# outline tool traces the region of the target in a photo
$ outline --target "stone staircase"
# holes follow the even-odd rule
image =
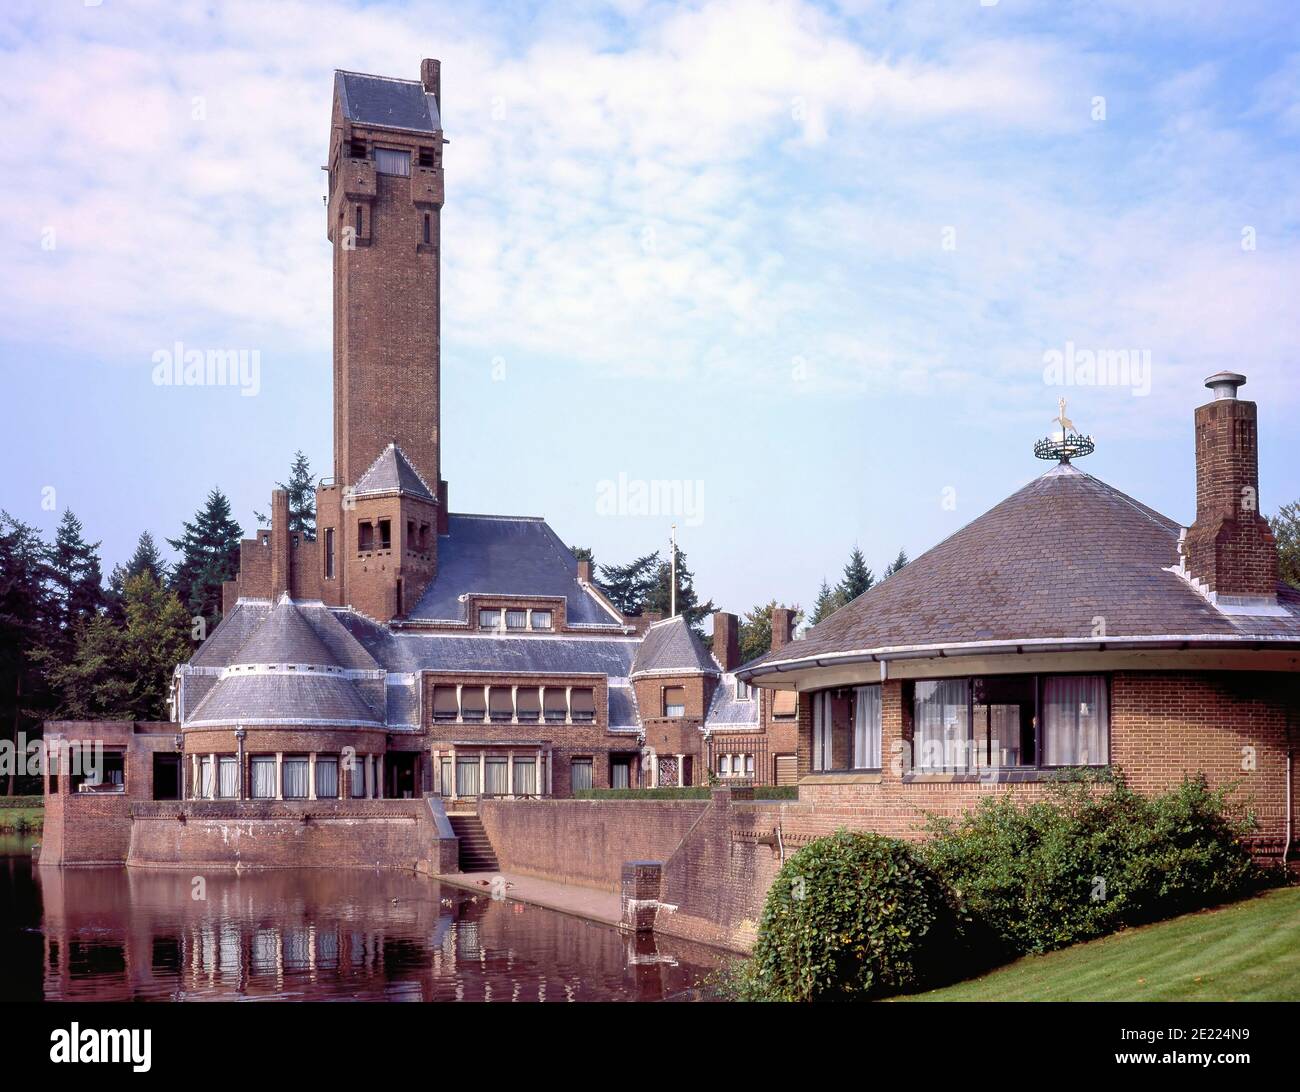
[[[459,841],[459,864],[462,872],[499,872],[499,864],[494,850],[484,828],[482,821],[477,814],[454,814],[447,816]]]

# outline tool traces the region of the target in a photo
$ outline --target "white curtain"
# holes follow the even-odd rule
[[[201,798],[210,799],[214,798],[215,776],[211,758],[206,756],[201,759]]]
[[[367,762],[367,756],[358,754],[353,757],[350,769],[351,780],[350,785],[350,790],[352,798],[364,798],[366,794],[365,769]]]
[[[458,758],[456,766],[456,795],[460,797],[475,797],[479,795],[479,762],[477,758],[471,759],[462,759]]]
[[[485,766],[486,794],[493,795],[505,795],[508,791],[508,767],[506,759],[488,759]]]
[[[536,764],[532,759],[524,760],[516,759],[514,766],[514,790],[517,795],[535,795],[537,791]]]
[[[338,797],[338,760],[332,757],[324,758],[318,756],[316,762],[316,794],[318,798],[330,799]]]
[[[251,759],[251,796],[256,799],[273,799],[276,795],[276,766],[274,756],[256,756]]]
[[[630,764],[625,761],[615,761],[611,766],[611,787],[617,789],[625,789],[630,787]]]
[[[410,176],[410,152],[381,148],[376,147],[375,152],[375,160],[377,172],[384,174],[403,176]]]
[[[914,766],[921,770],[965,769],[967,762],[969,719],[968,679],[917,682],[915,690],[914,741]]]
[[[219,761],[219,784],[218,789],[220,797],[232,799],[238,796],[238,762],[236,756],[222,756]]]
[[[866,686],[855,689],[855,711],[853,765],[855,769],[881,769],[881,686]]]
[[[283,777],[284,783],[283,792],[285,799],[303,799],[308,796],[309,782],[309,764],[307,758],[286,758],[283,762]]]
[[[1044,681],[1044,721],[1043,725],[1044,763],[1049,766],[1104,765],[1108,760],[1108,713],[1104,678],[1100,676],[1053,676]]]
[[[823,771],[832,769],[832,699],[829,690],[812,695],[813,723],[813,737],[812,770]]]
[[[592,775],[592,763],[590,759],[580,760],[574,759],[571,765],[571,788],[575,791],[585,789],[593,788]]]

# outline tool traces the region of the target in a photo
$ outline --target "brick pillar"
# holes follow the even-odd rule
[[[661,890],[663,865],[661,861],[624,861],[621,872],[621,915],[620,930],[644,934],[653,931]]]
[[[713,653],[724,672],[732,672],[740,663],[739,640],[739,626],[737,616],[731,613],[718,611],[713,615]]]

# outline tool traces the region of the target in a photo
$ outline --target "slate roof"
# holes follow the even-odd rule
[[[226,666],[232,661],[239,648],[244,644],[271,609],[269,600],[239,600],[231,611],[225,614],[218,625],[201,645],[189,662],[194,667]]]
[[[736,677],[734,673],[724,673],[715,688],[704,721],[704,728],[738,728],[742,727],[757,728],[759,719],[757,692],[751,689],[749,698],[739,700],[736,696]]]
[[[220,679],[185,722],[186,728],[206,725],[323,723],[333,725],[382,725],[383,717],[366,703],[351,680],[339,674],[295,672],[254,672],[229,674]]]
[[[631,668],[632,676],[651,673],[664,674],[702,673],[715,675],[719,674],[719,667],[681,616],[676,616],[652,624],[646,632]]]
[[[577,560],[544,520],[539,518],[449,514],[447,535],[439,536],[437,575],[409,617],[414,619],[467,621],[463,596],[473,593],[509,596],[561,596],[566,598],[568,624],[621,624],[577,580]]]
[[[379,126],[432,133],[442,128],[435,96],[424,92],[421,82],[396,79],[340,70],[335,71],[335,89],[345,118],[355,123],[370,126]]]
[[[297,606],[285,594],[270,610],[229,662],[234,664],[253,665],[293,664],[323,666],[341,666],[313,627],[300,612]]]
[[[403,452],[395,443],[390,443],[377,458],[353,487],[353,496],[359,496],[399,492],[436,502],[434,493]]]
[[[1219,611],[1182,576],[1168,570],[1178,564],[1179,524],[1068,463],[1052,469],[810,630],[805,639],[743,667],[746,676],[776,662],[800,661],[823,654],[955,645],[967,643],[1064,639],[1095,640],[1096,619],[1104,617],[1106,638],[1300,636],[1300,596],[1280,589],[1279,598],[1292,612],[1290,619],[1230,616]]]
[[[352,612],[340,612],[337,618],[377,661],[391,672],[448,671],[519,672],[549,674],[601,673],[611,678],[627,678],[637,646],[635,638],[611,637],[518,636],[471,633],[467,634],[392,630]]]
[[[640,718],[633,688],[629,686],[618,686],[610,685],[607,690],[608,698],[608,724],[611,729],[640,727]]]

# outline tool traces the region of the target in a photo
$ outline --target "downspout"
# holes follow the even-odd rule
[[[1285,807],[1286,811],[1285,820],[1285,840],[1282,858],[1282,869],[1287,871],[1293,837],[1293,734],[1289,729],[1287,747],[1285,753]]]

